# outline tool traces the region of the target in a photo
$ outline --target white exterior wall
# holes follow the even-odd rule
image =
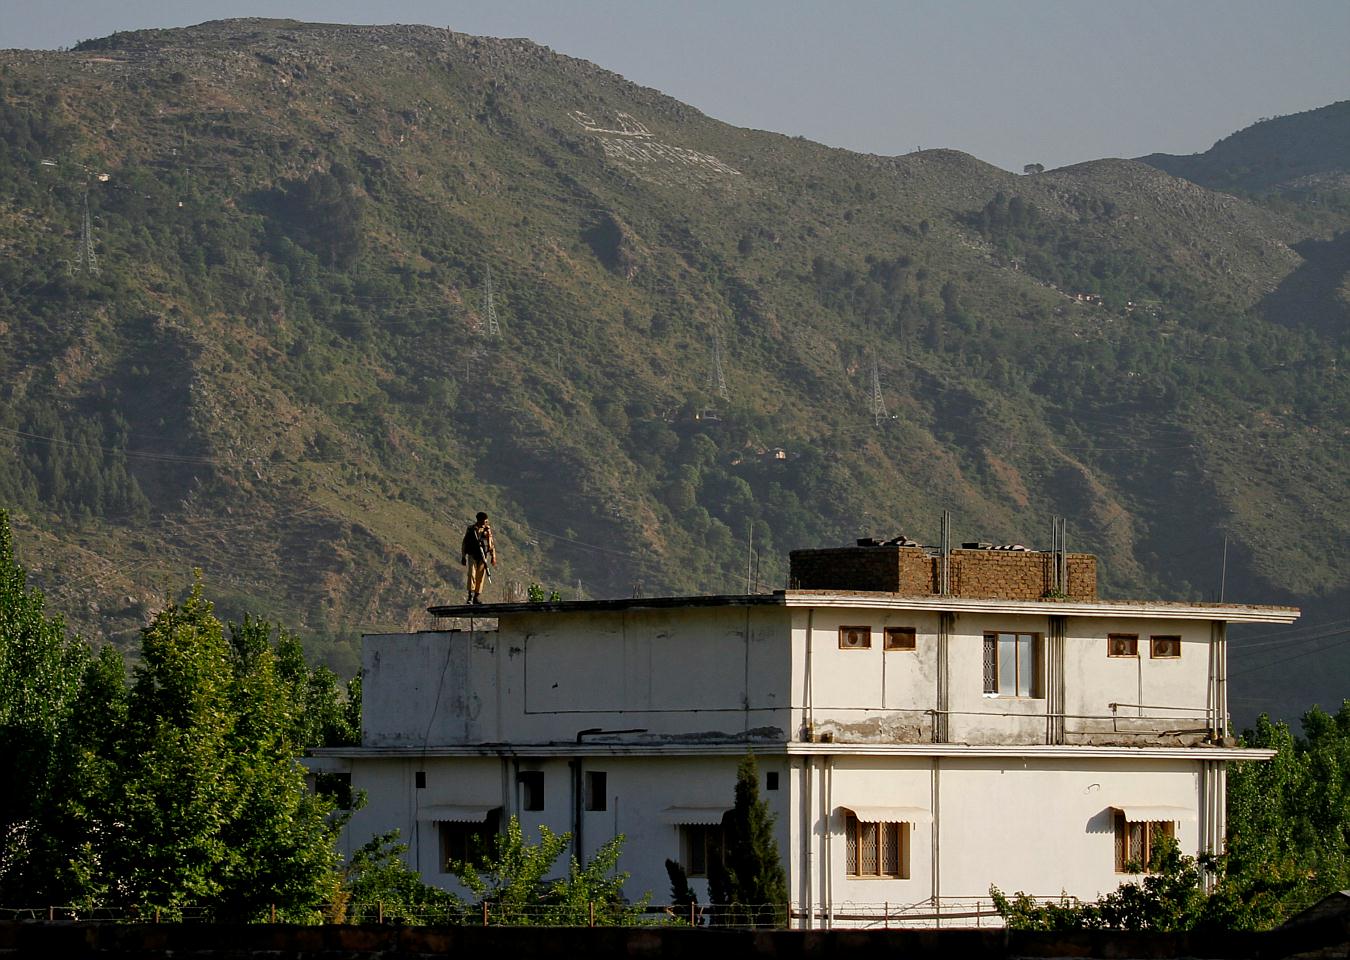
[[[809,722],[817,739],[824,735],[838,742],[931,742],[934,713],[938,708],[938,614],[928,611],[826,608],[793,611],[793,729],[799,737]],[[1096,742],[1143,743],[1165,731],[1205,730],[1211,625],[1208,621],[1068,617],[1062,666],[1067,733]],[[1049,616],[955,614],[947,652],[948,742],[988,745],[1046,743],[1051,625]],[[1040,637],[1038,696],[1028,698],[984,693],[984,636],[986,632],[1032,633]],[[1106,657],[1108,633],[1138,634],[1140,655],[1131,659]],[[884,651],[883,638],[886,626],[915,627],[916,651]],[[871,626],[873,640],[870,649],[839,649],[838,632],[841,626]],[[1150,636],[1181,636],[1182,656],[1173,660],[1150,657]],[[807,622],[813,638],[807,647]]]
[[[538,743],[570,738],[589,728],[641,728],[648,737],[700,739],[766,737],[781,741],[788,737],[791,656],[786,611],[769,608],[719,607],[688,610],[607,611],[567,616],[521,615],[504,621],[500,630],[481,632],[431,632],[367,636],[363,654],[363,744],[410,747],[476,743]]]
[[[903,906],[987,895],[991,884],[1011,892],[1093,898],[1116,887],[1112,806],[1147,804],[1181,808],[1176,836],[1187,854],[1222,843],[1223,763],[1238,753],[1177,734],[1204,729],[1216,670],[1222,673],[1222,625],[1180,606],[1171,617],[1129,607],[1112,616],[1067,604],[966,607],[949,615],[943,662],[940,609],[835,599],[817,606],[716,604],[668,608],[586,608],[503,614],[499,631],[383,635],[366,637],[362,748],[319,752],[351,763],[352,785],[369,799],[347,828],[347,850],[396,826],[411,846],[407,860],[431,882],[453,889],[453,879],[439,871],[439,830],[427,807],[474,806],[519,816],[529,838],[541,823],[559,833],[571,831],[580,815],[583,857],[619,832],[627,837],[620,868],[631,873],[627,895],[669,899],[664,860],[680,858],[680,832],[666,808],[731,807],[738,759],[753,748],[763,773],[779,772],[779,790],[760,792],[777,816],[777,834],[794,908],[828,924],[851,904]],[[844,806],[912,808],[907,879],[847,877]],[[1041,637],[1039,696],[1022,698],[984,694],[984,632],[1036,633]],[[573,764],[607,773],[607,810],[577,812]],[[523,812],[516,777],[522,769],[545,773],[545,810]],[[1148,654],[1151,635],[1181,636],[1182,657],[1156,660]],[[1108,633],[1138,634],[1136,658],[1107,657]],[[886,626],[915,628],[916,650],[884,650]],[[840,626],[870,626],[869,649],[840,649]],[[1053,733],[1052,688],[1062,691],[1063,734]],[[1065,617],[1063,645],[1051,643],[1052,615]],[[706,880],[692,881],[701,901],[707,903]],[[947,735],[934,723],[946,703]],[[426,788],[413,786],[419,769],[426,774]]]
[[[367,793],[367,807],[355,813],[346,832],[348,852],[375,835],[396,827],[410,848],[404,859],[430,883],[463,894],[453,876],[440,870],[439,826],[434,813],[436,807],[476,805],[501,808],[501,823],[518,816],[528,841],[537,841],[541,824],[556,833],[573,831],[572,758],[460,757],[361,759],[353,764],[353,788]],[[602,811],[582,811],[582,859],[589,859],[601,845],[622,833],[625,838],[620,868],[632,875],[624,890],[634,900],[649,892],[657,904],[670,901],[670,885],[664,861],[681,859],[679,826],[668,807],[732,808],[739,756],[685,757],[589,756],[581,758],[581,770],[606,773],[606,809]],[[788,845],[790,789],[788,760],[782,757],[760,757],[761,796],[777,817],[777,839],[785,864]],[[544,811],[523,811],[515,774],[528,769],[544,772]],[[703,904],[708,902],[707,879],[691,878],[690,883]],[[762,788],[769,770],[780,773],[777,791]],[[415,787],[417,770],[426,773],[426,788]],[[566,870],[566,854],[557,863],[558,874]]]
[[[1047,690],[1043,677],[1050,618],[1030,616],[957,614],[949,649],[949,666],[950,741],[980,744],[1046,743]],[[984,694],[984,635],[986,631],[1032,633],[1042,637],[1041,667],[1042,679],[1038,696],[1025,698]]]
[[[926,612],[823,608],[812,611],[795,610],[792,622],[794,734],[798,739],[809,722],[817,735],[826,734],[842,739],[865,738],[891,742],[919,742],[931,739],[932,713],[937,704],[937,614]],[[884,650],[885,627],[913,627],[916,631],[916,650]],[[840,649],[838,632],[841,626],[870,626],[871,646],[866,649]]]
[[[1029,759],[1019,764],[994,761],[943,761],[940,766],[940,806],[939,841],[942,851],[942,893],[950,897],[985,895],[991,883],[1008,892],[1021,891],[1038,896],[1053,896],[1063,892],[1090,900],[1114,889],[1125,877],[1115,872],[1112,806],[1144,803],[1176,806],[1193,812],[1176,827],[1180,849],[1193,855],[1199,852],[1198,814],[1200,784],[1198,762],[1183,760],[1063,760]]]
[[[1140,729],[1204,729],[1211,634],[1211,623],[1203,621],[1125,620],[1101,618],[1076,618],[1070,621],[1071,641],[1066,646],[1066,707],[1068,731],[1086,733],[1127,732]],[[1107,657],[1107,635],[1113,633],[1138,634],[1138,657]],[[1150,636],[1181,636],[1181,658],[1161,659],[1150,657]],[[1112,717],[1111,703],[1121,704],[1113,714],[1118,718],[1114,724],[1103,718]]]
[[[1133,877],[1116,873],[1113,806],[1145,803],[1168,805],[1192,812],[1175,826],[1181,849],[1194,855],[1199,849],[1198,807],[1201,789],[1199,763],[1192,760],[992,758],[815,756],[798,760],[793,779],[793,836],[797,839],[783,861],[790,865],[791,893],[798,908],[819,915],[826,903],[834,913],[847,914],[859,907],[875,908],[887,904],[896,910],[931,902],[988,898],[991,884],[1011,893],[1094,899]],[[854,804],[920,808],[932,817],[911,823],[907,879],[848,877],[844,809]]]

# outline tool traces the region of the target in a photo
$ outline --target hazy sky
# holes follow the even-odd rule
[[[893,155],[921,147],[953,147],[1013,170],[1033,161],[1051,167],[1107,156],[1197,152],[1262,117],[1294,113],[1350,97],[1350,0],[922,0],[805,2],[801,0],[591,0],[585,3],[562,0],[266,0],[0,0],[0,47],[55,48],[122,29],[184,25],[232,16],[269,16],[346,23],[425,23],[475,34],[530,38],[565,54],[585,58],[736,125],[773,130],[857,150]]]

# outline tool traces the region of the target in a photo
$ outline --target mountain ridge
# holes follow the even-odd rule
[[[1054,515],[1068,515],[1081,547],[1100,552],[1108,594],[1206,596],[1196,557],[1215,558],[1230,533],[1230,596],[1338,606],[1345,601],[1345,458],[1327,438],[1345,434],[1344,336],[1333,283],[1315,277],[1274,297],[1346,217],[1212,192],[1139,162],[1106,160],[1020,177],[949,149],[880,158],[727,125],[616,74],[523,41],[495,41],[436,30],[220,20],[194,28],[115,35],[63,53],[3,53],[0,179],[0,324],[7,355],[0,419],[17,464],[0,468],[0,496],[15,504],[36,574],[95,636],[124,636],[192,566],[204,566],[226,613],[267,612],[307,632],[321,653],[350,670],[355,629],[423,626],[423,607],[458,594],[458,535],[478,507],[493,513],[511,563],[499,579],[554,584],[570,596],[745,589],[747,541],[762,549],[760,583],[782,584],[787,550],[895,531],[933,542],[943,506],[974,539],[1033,541]],[[101,273],[78,272],[84,180]],[[1311,309],[1325,324],[1287,326],[1265,312]],[[489,264],[501,334],[490,336],[484,295]],[[875,362],[888,416],[869,406]],[[730,399],[716,390],[714,355],[726,370]]]

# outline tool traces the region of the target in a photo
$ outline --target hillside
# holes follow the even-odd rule
[[[1154,154],[1138,158],[1142,162],[1211,189],[1252,194],[1276,192],[1316,193],[1320,191],[1339,193],[1342,202],[1350,188],[1350,99],[1309,111],[1264,120],[1220,140],[1204,153],[1186,156]]]
[[[900,533],[933,543],[941,509],[952,510],[958,538],[1042,545],[1052,516],[1068,516],[1072,548],[1099,552],[1105,594],[1209,598],[1229,538],[1228,598],[1310,604],[1315,624],[1347,606],[1346,340],[1334,234],[1350,217],[1219,194],[1140,162],[1106,160],[1021,178],[951,150],[878,158],[719,123],[672,99],[526,41],[475,38],[426,27],[345,27],[251,20],[115,35],[68,51],[0,53],[0,443],[0,501],[16,509],[21,554],[51,598],[87,634],[123,643],[197,565],[227,617],[256,611],[290,623],[328,660],[349,670],[360,631],[423,625],[425,606],[460,596],[459,535],[477,508],[493,514],[503,557],[494,591],[540,582],[570,597],[745,590],[747,563],[765,588],[784,584],[788,550]],[[1299,697],[1340,697],[1325,681],[1286,671]],[[871,406],[874,365],[886,412]]]

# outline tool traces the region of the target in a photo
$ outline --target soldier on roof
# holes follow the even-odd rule
[[[486,513],[480,511],[476,516],[476,521],[467,528],[462,543],[461,563],[467,564],[467,604],[481,604],[480,596],[485,578],[491,580],[489,565],[496,565],[495,545],[492,530]]]

